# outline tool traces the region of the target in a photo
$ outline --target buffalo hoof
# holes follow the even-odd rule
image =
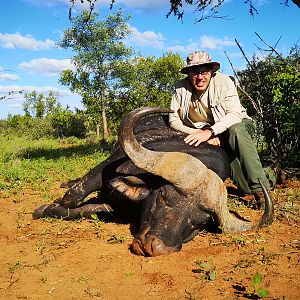
[[[53,204],[48,205],[48,204],[44,205],[43,205],[38,208],[34,211],[32,215],[33,217],[33,219],[37,219],[46,217],[47,215],[46,211],[47,209],[48,208],[53,206]]]

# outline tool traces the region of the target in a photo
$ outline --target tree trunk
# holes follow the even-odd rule
[[[100,136],[100,127],[99,123],[96,123],[96,135],[98,139]]]
[[[106,141],[108,140],[109,135],[108,122],[107,124],[106,109],[105,104],[103,104],[102,107],[101,113],[102,117],[103,131],[103,140]]]

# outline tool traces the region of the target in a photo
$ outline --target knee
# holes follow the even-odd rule
[[[230,136],[234,136],[237,137],[241,135],[244,135],[246,131],[244,124],[241,122],[242,123],[238,123],[233,125],[229,128],[229,132]]]

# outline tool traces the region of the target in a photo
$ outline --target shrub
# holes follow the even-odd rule
[[[85,127],[84,119],[83,115],[77,112],[78,113],[73,113],[72,111],[66,110],[55,114],[50,116],[51,124],[51,125],[53,129],[53,135],[56,137],[60,137],[60,138],[73,136],[76,137],[81,138],[85,137],[87,130],[86,125]]]

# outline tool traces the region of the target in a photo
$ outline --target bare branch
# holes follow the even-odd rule
[[[226,52],[225,50],[224,52],[226,57],[229,62],[230,65],[234,73],[234,74],[238,81],[240,86],[242,86],[240,79],[236,71],[236,70],[233,65],[229,57]]]
[[[1,96],[0,95],[0,100],[7,100],[12,99],[14,95],[19,94],[23,94],[24,92],[24,90],[20,90],[18,91],[10,91],[5,94]]]
[[[225,50],[224,52],[228,60],[236,78],[237,78],[239,85],[237,87],[250,101],[254,108],[261,118],[263,117],[263,113],[261,107],[257,105],[256,101],[242,88],[242,84],[240,79],[229,57],[226,52]]]
[[[258,81],[261,82],[260,78],[257,73],[255,69],[253,67],[251,63],[247,57],[244,51],[237,40],[235,39],[234,39],[242,54],[247,63],[252,70],[254,70],[254,71],[257,76]]]
[[[218,14],[220,13],[216,12],[212,12],[211,14],[207,14],[205,15],[203,11],[201,18],[197,19],[195,22],[195,23],[199,23],[205,20],[212,19],[217,19],[232,20],[228,15],[224,15],[224,16]]]
[[[249,65],[250,67],[251,65],[251,64],[242,48],[239,43],[236,39],[235,40],[234,38],[235,42],[239,48],[243,56]]]
[[[255,31],[256,36],[268,47],[272,50],[270,50],[272,54],[273,52],[276,53],[279,58],[288,65],[289,65],[288,61],[284,59],[280,53],[279,54],[275,48],[281,38],[281,35],[280,37],[276,43],[275,47],[273,47],[265,42],[260,35],[256,32]]]
[[[71,22],[72,18],[72,11],[76,3],[76,2],[80,2],[82,4],[86,2],[88,3],[89,7],[89,15],[90,17],[95,7],[95,5],[97,1],[98,0],[69,0],[71,5],[69,9],[69,19]],[[116,0],[112,0],[111,3],[111,8],[112,6],[115,1]]]
[[[166,15],[167,19],[172,14],[179,20],[183,21],[184,12],[183,5],[186,4],[195,8],[195,12],[199,12],[201,16],[196,22],[200,22],[208,19],[215,18],[224,19],[228,20],[227,16],[223,16],[219,15],[219,10],[226,0],[169,0],[170,5],[170,9]],[[69,19],[72,20],[72,11],[76,3],[76,2],[85,3],[89,3],[89,9],[91,14],[94,9],[95,5],[98,0],[69,0],[71,5],[69,11]],[[239,0],[242,2],[249,5],[248,11],[251,16],[258,15],[258,11],[253,4],[254,0]],[[281,5],[289,6],[289,0],[282,0]],[[117,0],[110,0],[110,9],[112,9]],[[292,2],[300,8],[300,0],[292,0]]]

